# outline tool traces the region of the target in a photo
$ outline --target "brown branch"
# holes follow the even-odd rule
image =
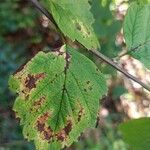
[[[142,82],[137,78],[133,76],[127,72],[121,67],[116,63],[98,51],[96,50],[89,50],[99,58],[105,62],[110,65],[117,70],[123,74],[127,77],[139,84],[143,87],[149,91],[150,91],[150,87],[145,84]]]
[[[146,41],[133,48],[132,48],[129,50],[121,54],[117,57],[115,58],[118,59],[119,59],[124,56],[130,54],[130,53],[135,51],[144,46],[148,43],[150,42],[150,40]]]
[[[52,15],[36,0],[30,0],[35,7],[41,12],[43,13],[41,14],[44,14],[56,28],[58,28],[57,24],[54,19]]]
[[[127,72],[116,63],[112,61],[112,60],[101,53],[99,51],[95,50],[91,49],[93,50],[90,50],[92,53],[105,62],[110,65],[123,74],[127,77],[139,84],[143,87],[149,91],[150,91],[150,87],[145,84],[142,82],[137,78],[133,76]],[[36,8],[46,16],[47,16],[48,19],[52,21],[50,22],[52,22],[57,25],[54,19],[50,13],[48,13],[48,11],[44,8],[43,7],[37,0],[30,0]]]

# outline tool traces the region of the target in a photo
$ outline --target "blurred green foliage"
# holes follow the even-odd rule
[[[12,110],[12,106],[14,101],[14,95],[8,91],[8,81],[9,75],[13,73],[19,66],[27,61],[30,56],[31,58],[32,53],[29,49],[33,44],[41,42],[47,49],[47,45],[42,40],[44,34],[42,24],[40,27],[40,31],[38,25],[41,24],[38,11],[31,6],[28,1],[16,0],[2,0],[0,3],[0,67],[0,150],[33,150],[34,146],[30,143],[28,143],[23,139],[21,126],[19,126],[19,122],[16,118]],[[119,51],[121,47],[115,45],[115,41],[116,35],[120,30],[121,26],[121,22],[115,19],[114,12],[110,10],[110,4],[113,2],[109,0],[91,0],[92,9],[91,10],[93,13],[96,20],[95,24],[93,26],[101,44],[101,51],[105,54],[110,57],[115,57]],[[116,118],[121,115],[116,113],[115,115],[109,115],[106,119],[102,127],[94,130],[100,134],[95,142],[93,134],[89,137],[80,140],[79,143],[75,143],[71,149],[84,150],[127,150],[127,147],[116,130],[116,127],[114,127],[113,119],[120,120]],[[94,58],[95,62],[102,67],[102,68],[106,73],[111,75],[114,69],[106,65],[101,66],[101,63]],[[51,35],[47,38],[51,41]]]
[[[105,118],[105,122],[101,122],[100,126],[92,131],[84,140],[81,140],[77,143],[76,144],[77,150],[128,150],[128,146],[121,138],[121,136],[117,129],[114,125],[114,119],[118,120],[119,115],[114,113]],[[102,117],[101,119],[103,120]],[[91,138],[92,137],[94,138]]]
[[[18,0],[6,0],[4,1],[0,1],[0,30],[0,77],[1,75],[0,84],[0,99],[2,98],[1,102],[0,100],[0,105],[7,105],[10,103],[11,99],[10,97],[11,95],[8,90],[8,85],[7,83],[9,75],[13,72],[23,63],[27,60],[28,52],[27,54],[27,49],[31,40],[31,38],[27,35],[25,30],[35,27],[37,15],[35,10],[33,10],[29,7],[25,7],[24,4],[28,5],[27,4]]]
[[[113,11],[110,11],[110,6],[112,3],[112,1],[110,0],[101,1],[99,0],[91,0],[92,8],[91,10],[94,16],[95,20],[95,22],[93,26],[97,35],[98,39],[99,38],[101,46],[101,51],[106,55],[110,57],[116,57],[118,53],[120,49],[121,51],[120,47],[115,44],[116,37],[117,33],[121,30],[121,23],[120,21],[115,19],[115,15],[114,15]]]
[[[27,50],[29,46],[30,40],[31,42],[31,37],[27,36],[26,32],[28,32],[26,30],[30,28],[34,28],[36,24],[37,16],[36,11],[31,9],[30,7],[25,7],[25,5],[29,5],[25,2],[17,0],[6,0],[4,1],[0,1],[0,56],[0,150],[4,149],[5,150],[9,149],[13,150],[28,149],[33,149],[33,145],[29,143],[29,144],[23,141],[22,130],[14,116],[14,114],[12,111],[13,99],[13,95],[8,89],[8,81],[9,75],[13,73],[20,65],[27,61],[28,57],[30,53]]]
[[[138,119],[135,119],[125,122],[121,124],[120,124],[119,128],[122,132],[124,137],[124,140],[133,148],[131,149],[140,150],[149,150],[150,146],[150,144],[149,140],[150,134],[149,132],[150,128],[149,124],[150,122],[150,118],[142,118]]]
[[[3,34],[7,34],[9,32],[14,32],[18,30],[18,29],[30,27],[34,27],[35,25],[34,19],[35,17],[35,13],[37,13],[33,10],[23,6],[27,3],[19,0],[6,0],[4,1],[0,1],[0,21],[0,33]],[[21,12],[18,11],[22,10],[21,11]]]

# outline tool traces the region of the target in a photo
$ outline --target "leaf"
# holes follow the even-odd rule
[[[138,0],[136,1],[140,4],[150,3],[150,0],[144,0],[140,1],[142,0]]]
[[[116,41],[115,43],[116,38],[116,34],[121,30],[121,26],[122,26],[120,21],[116,20],[114,16],[112,15],[112,11],[110,10],[110,6],[112,3],[112,1],[105,1],[105,6],[102,5],[104,5],[102,1],[98,0],[91,0],[91,11],[94,17],[95,21],[93,25],[94,29],[98,39],[101,41],[101,53],[102,53],[107,56],[112,58],[117,57],[120,50],[119,45],[116,45]]]
[[[25,137],[29,140],[34,140],[37,149],[43,150],[56,149],[63,148],[64,146],[68,146],[72,144],[86,128],[91,127],[95,125],[97,115],[99,107],[99,99],[107,92],[106,83],[102,73],[98,69],[93,62],[92,62],[86,57],[70,47],[62,46],[59,50],[51,52],[46,53],[40,52],[33,58],[20,70],[14,75],[10,79],[10,88],[16,90],[18,96],[15,102],[14,107],[14,111],[16,112],[16,116],[20,118],[20,122],[23,127],[23,133]]]
[[[130,143],[131,148],[133,148],[135,150],[149,150],[150,148],[150,131],[149,133],[150,129],[150,118],[139,118],[141,119],[137,119],[126,122],[121,124],[119,127],[123,134],[124,139],[129,145]]]
[[[115,38],[117,33],[120,31],[121,27],[122,26],[120,21],[116,20],[114,16],[113,17],[112,13],[110,9],[110,6],[112,2],[113,1],[106,1],[106,5],[105,7],[100,3],[103,3],[99,0],[91,0],[91,11],[94,17],[95,21],[93,25],[95,32],[98,38],[112,38],[114,43],[115,43]],[[108,44],[108,40],[106,43]]]
[[[136,3],[132,3],[129,9],[125,18],[124,25],[124,34],[126,42],[128,49],[133,49],[139,46],[140,47],[135,50],[131,50],[131,55],[142,62],[146,67],[150,69],[150,63],[149,65],[150,57],[150,4],[145,4],[141,5],[135,2]],[[141,45],[143,46],[140,46]]]
[[[99,47],[99,43],[94,32],[92,25],[94,21],[92,14],[90,11],[90,6],[88,2],[88,0],[77,0],[71,1],[61,0],[45,0],[44,2],[48,9],[49,10],[50,10],[56,22],[63,33],[67,36],[74,41],[76,40],[89,49],[95,48],[95,49]]]
[[[126,93],[127,93],[127,91],[124,86],[120,85],[116,85],[118,86],[113,87],[112,92],[112,98],[115,100],[120,100],[120,96]]]

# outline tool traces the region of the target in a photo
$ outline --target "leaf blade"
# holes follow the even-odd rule
[[[101,98],[103,94],[105,94],[107,90],[105,80],[103,76],[94,64],[87,58],[79,53],[75,50],[71,48],[62,46],[58,51],[46,53],[41,52],[37,54],[34,58],[25,65],[23,69],[11,77],[11,84],[15,84],[12,81],[12,77],[16,81],[20,83],[20,87],[14,89],[19,95],[16,100],[14,105],[14,109],[20,119],[21,117],[21,125],[23,125],[23,132],[24,136],[30,140],[34,140],[36,145],[37,149],[47,149],[57,147],[57,149],[61,148],[65,146],[69,146],[72,142],[76,141],[78,137],[83,130],[88,127],[93,127],[95,123],[97,114],[99,107],[99,98]],[[11,87],[17,87],[12,85]]]
[[[74,41],[76,40],[86,47],[88,49],[92,49],[92,48],[96,49],[100,47],[99,44],[98,40],[94,32],[92,25],[94,21],[94,19],[91,12],[90,11],[90,6],[87,0],[78,1],[80,0],[78,0],[66,2],[65,0],[61,1],[61,2],[58,0],[49,1],[51,0],[46,0],[44,3],[51,12],[55,20],[62,32],[72,40]]]
[[[124,34],[127,46],[130,51],[129,52],[132,56],[139,60],[148,68],[150,68],[149,61],[150,53],[149,49],[150,43],[150,29],[149,31],[150,23],[150,4],[139,4],[136,2],[133,2],[128,10],[126,17],[125,17],[123,29],[124,29]],[[138,49],[132,50],[133,49],[137,47],[139,47]]]
[[[136,119],[128,121],[119,125],[119,128],[123,135],[124,140],[135,150],[149,150],[150,144],[150,136],[149,132],[150,128],[149,126],[150,120],[150,118],[139,118],[141,119]]]

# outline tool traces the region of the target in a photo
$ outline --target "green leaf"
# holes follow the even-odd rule
[[[131,120],[127,122],[121,124],[120,127],[119,127],[123,134],[124,139],[129,145],[130,143],[131,148],[133,148],[133,150],[149,150],[150,148],[150,118],[143,118],[139,119]]]
[[[115,44],[115,38],[117,33],[120,31],[121,27],[122,26],[120,21],[116,20],[114,16],[113,17],[112,13],[110,9],[110,6],[112,2],[113,1],[106,1],[106,5],[105,7],[100,3],[103,3],[99,0],[91,0],[91,12],[92,12],[95,19],[95,21],[93,25],[95,32],[98,38],[113,38]],[[108,44],[108,40],[106,43]]]
[[[92,25],[94,21],[92,14],[90,11],[90,6],[88,2],[88,0],[77,0],[71,1],[61,0],[45,0],[44,2],[47,7],[51,12],[56,22],[63,33],[67,36],[74,41],[76,40],[89,49],[95,48],[95,49],[99,47],[99,43],[94,32]]]
[[[127,91],[124,86],[120,85],[115,86],[112,90],[112,96],[114,100],[118,100],[122,94],[123,95],[125,93],[127,93]]]
[[[96,119],[99,107],[99,99],[107,92],[106,83],[102,73],[98,69],[93,62],[86,57],[70,47],[62,46],[59,50],[51,52],[46,53],[40,52],[25,65],[22,70],[21,70],[11,77],[10,84],[11,88],[15,86],[14,90],[19,94],[17,98],[14,105],[14,110],[17,116],[21,119],[20,122],[23,127],[23,133],[25,137],[29,140],[34,140],[37,149],[41,150],[58,149],[72,144],[86,128],[95,126]]]
[[[124,25],[124,34],[127,46],[129,50],[138,47],[140,47],[136,49],[131,51],[130,54],[134,57],[139,60],[148,68],[150,68],[150,63],[149,65],[150,57],[150,4],[139,4],[135,2],[136,3],[132,3],[129,9],[125,18]],[[140,46],[141,45],[143,46]]]
[[[140,4],[150,3],[150,0],[138,0],[136,1]]]

